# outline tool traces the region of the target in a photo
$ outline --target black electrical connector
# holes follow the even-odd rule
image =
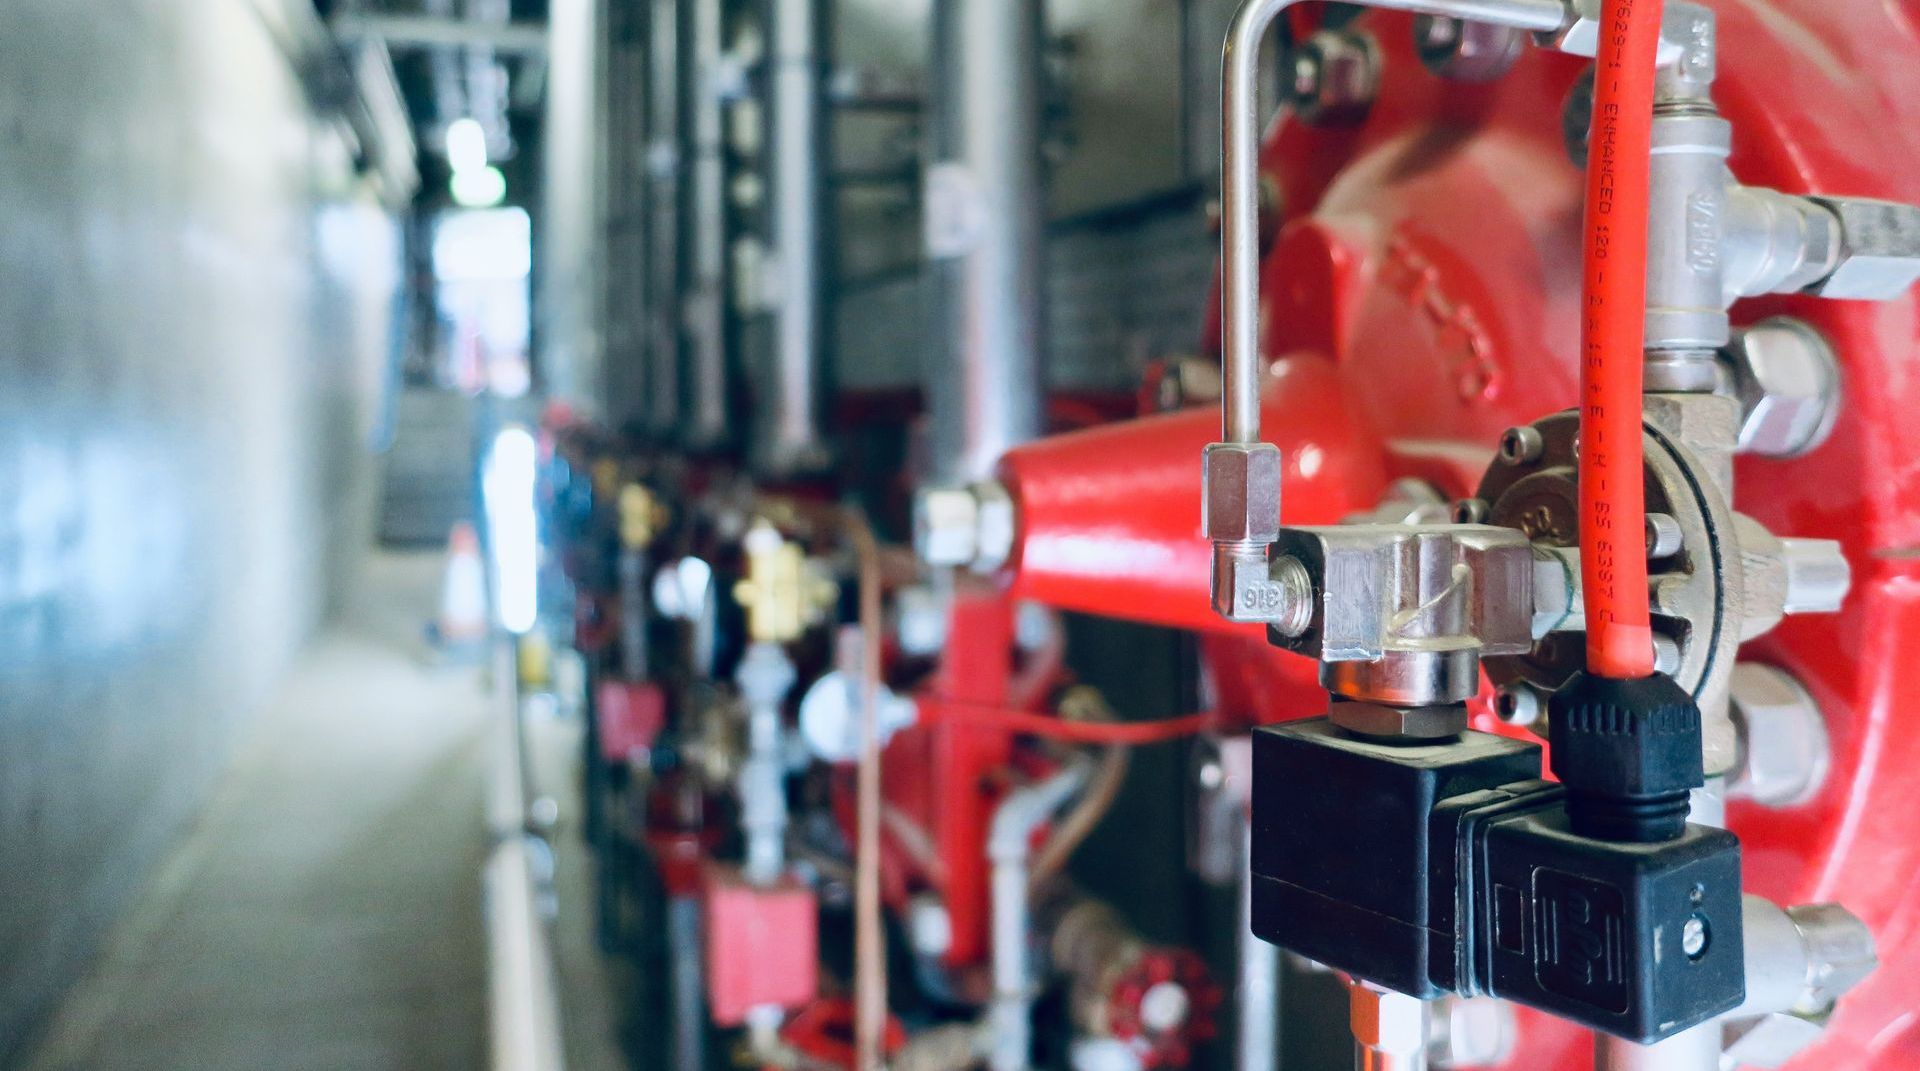
[[[1549,704],[1552,771],[1568,792],[1568,810],[1574,831],[1604,841],[1653,842],[1677,838],[1685,831],[1690,791],[1704,785],[1701,716],[1695,700],[1670,677],[1660,673],[1643,679],[1620,680],[1580,672],[1553,695]]]
[[[1426,999],[1449,993],[1503,997],[1643,1044],[1660,1040],[1737,1006],[1744,998],[1739,845],[1729,832],[1684,823],[1672,839],[1602,839],[1582,834],[1595,828],[1566,788],[1540,779],[1541,750],[1534,744],[1468,731],[1452,741],[1411,745],[1364,739],[1316,719],[1256,731],[1253,779],[1253,930],[1258,936],[1361,979]],[[1657,812],[1652,824],[1664,830],[1670,793],[1662,791],[1660,807],[1602,804],[1601,814]]]

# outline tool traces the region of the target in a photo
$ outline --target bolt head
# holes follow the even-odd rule
[[[1743,760],[1729,787],[1730,794],[1770,807],[1785,808],[1803,804],[1816,795],[1825,778],[1830,760],[1830,744],[1823,716],[1813,697],[1791,675],[1773,666],[1745,662],[1735,667],[1731,680],[1731,700],[1735,716],[1743,730]]]
[[[1527,35],[1514,28],[1487,23],[1467,21],[1446,16],[1422,15],[1415,19],[1415,43],[1422,62],[1434,75],[1453,81],[1476,83],[1493,81],[1512,68],[1524,46]]]
[[[1545,703],[1540,692],[1531,685],[1522,681],[1516,681],[1501,686],[1496,692],[1494,706],[1495,714],[1504,723],[1518,727],[1529,727],[1538,723],[1545,710]]]
[[[1737,444],[1742,451],[1768,457],[1796,457],[1815,449],[1829,437],[1840,408],[1841,377],[1837,358],[1828,342],[1808,324],[1783,317],[1763,321],[1744,331],[1731,350],[1731,370],[1735,393],[1745,413]]]
[[[1290,102],[1301,119],[1318,126],[1353,125],[1364,119],[1376,95],[1379,81],[1378,52],[1370,36],[1343,30],[1321,30],[1300,44],[1291,60]]]

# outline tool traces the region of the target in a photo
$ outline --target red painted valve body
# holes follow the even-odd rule
[[[1262,163],[1281,193],[1284,225],[1263,266],[1264,352],[1276,361],[1265,393],[1265,434],[1287,453],[1285,521],[1327,524],[1373,504],[1390,478],[1417,474],[1458,495],[1474,486],[1503,430],[1575,403],[1581,175],[1564,148],[1561,111],[1584,62],[1532,50],[1507,77],[1483,86],[1444,82],[1426,71],[1412,52],[1408,17],[1371,12],[1354,25],[1375,35],[1384,57],[1379,97],[1362,126],[1333,131],[1284,120],[1271,132]],[[1841,900],[1875,929],[1884,965],[1842,1004],[1825,1039],[1790,1066],[1857,1069],[1919,1067],[1920,841],[1909,829],[1920,788],[1920,734],[1902,731],[1894,716],[1920,652],[1920,367],[1913,360],[1920,306],[1911,296],[1881,305],[1780,297],[1736,306],[1736,325],[1785,312],[1817,325],[1836,344],[1846,370],[1846,404],[1833,440],[1804,460],[1740,462],[1738,507],[1782,534],[1842,540],[1855,572],[1855,589],[1840,616],[1793,619],[1744,654],[1788,668],[1810,688],[1827,713],[1834,749],[1831,775],[1819,799],[1789,812],[1734,806],[1729,820],[1744,842],[1748,888],[1783,903]],[[1263,722],[1319,713],[1312,668],[1213,618],[1207,608],[1208,549],[1199,534],[1200,447],[1217,437],[1217,414],[1195,411],[1046,440],[1010,454],[1003,472],[1021,507],[1023,530],[1011,580],[1013,593],[1075,610],[1201,630],[1224,710]],[[1719,105],[1735,126],[1734,172],[1744,182],[1783,190],[1920,201],[1920,8],[1908,3],[1744,0],[1719,4]],[[1528,1015],[1512,1069],[1589,1067],[1588,1040],[1560,1023]]]

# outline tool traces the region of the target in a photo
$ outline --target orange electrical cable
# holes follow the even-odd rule
[[[922,706],[923,719],[1024,734],[1075,743],[1141,745],[1168,741],[1199,734],[1218,723],[1215,714],[1204,713],[1156,721],[1132,722],[1097,722],[1067,721],[1056,717],[994,707],[932,700]]]
[[[1581,559],[1587,626],[1587,668],[1596,675],[1624,679],[1646,678],[1654,669],[1646,561],[1643,437],[1643,378],[1652,112],[1662,0],[1603,0],[1587,178],[1585,220],[1579,472]]]

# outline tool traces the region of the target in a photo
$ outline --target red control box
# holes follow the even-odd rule
[[[706,948],[709,1005],[713,1022],[726,1028],[743,1024],[750,1008],[772,1005],[793,1011],[815,999],[818,982],[817,906],[812,889],[795,881],[765,887],[748,884],[736,868],[715,866],[709,870],[707,893]]]
[[[645,756],[666,724],[666,696],[659,686],[650,682],[630,682],[610,679],[600,682],[596,696],[596,710],[599,748],[602,760],[611,765],[622,765]]]

